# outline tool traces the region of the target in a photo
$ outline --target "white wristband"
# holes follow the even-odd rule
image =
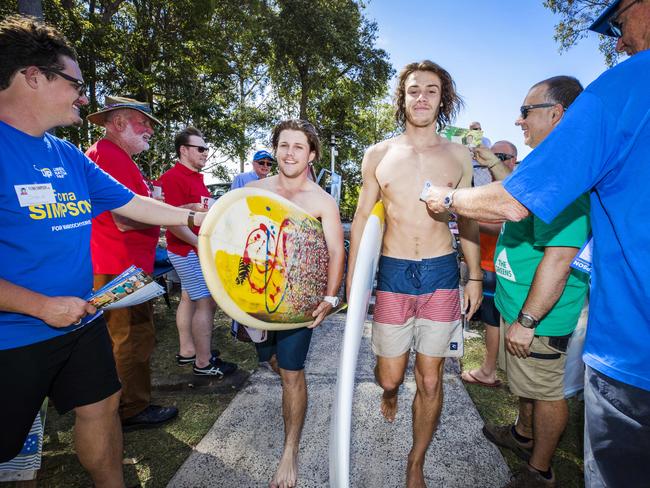
[[[340,301],[339,297],[335,296],[325,296],[323,297],[323,301],[324,301],[331,304],[334,308],[338,306],[340,302]]]

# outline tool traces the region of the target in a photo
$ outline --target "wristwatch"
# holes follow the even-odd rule
[[[337,296],[325,296],[324,295],[323,300],[324,301],[331,304],[333,308],[337,307],[340,303],[341,299]]]
[[[453,204],[453,197],[457,189],[455,189],[451,191],[444,197],[443,201],[443,205],[445,209],[450,209],[450,208]]]
[[[189,228],[193,228],[195,225],[194,219],[196,212],[194,211],[190,211],[188,215],[187,224]]]
[[[517,321],[522,327],[530,329],[535,329],[539,324],[539,320],[527,313],[520,311],[518,316]]]

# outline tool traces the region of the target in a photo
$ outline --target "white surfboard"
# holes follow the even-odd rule
[[[343,344],[339,361],[336,395],[333,405],[330,432],[329,455],[330,488],[349,488],[351,419],[355,376],[359,351],[381,247],[384,228],[384,208],[382,202],[377,202],[365,226],[359,246],[350,290]]]

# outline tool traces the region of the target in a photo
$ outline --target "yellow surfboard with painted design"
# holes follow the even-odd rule
[[[199,257],[204,277],[214,299],[226,314],[245,325],[265,330],[284,330],[310,325],[313,321],[312,313],[326,293],[327,283],[327,268],[329,258],[321,224],[317,219],[290,201],[274,193],[258,188],[244,188],[227,192],[211,208],[199,232]]]

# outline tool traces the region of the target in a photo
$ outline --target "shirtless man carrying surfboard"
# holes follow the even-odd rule
[[[461,312],[470,318],[480,305],[482,294],[478,224],[471,220],[458,218],[461,245],[469,271],[469,280],[464,292],[462,307],[460,302],[458,260],[448,225],[449,215],[434,215],[418,197],[425,184],[442,185],[452,188],[470,187],[472,177],[471,155],[466,147],[451,142],[436,134],[436,125],[439,130],[452,121],[462,104],[449,73],[429,60],[409,64],[401,71],[395,97],[397,121],[405,128],[403,134],[372,146],[366,151],[362,164],[362,188],[351,231],[351,245],[348,269],[353,270],[363,229],[376,201],[382,199],[386,212],[386,224],[380,261],[371,345],[377,357],[375,372],[377,381],[384,391],[381,402],[381,412],[390,423],[396,417],[398,387],[402,385],[411,347],[416,351],[415,374],[417,389],[413,404],[413,445],[408,457],[406,484],[408,488],[425,487],[423,468],[426,452],[438,423],[442,406],[442,380],[445,357],[462,357],[463,345]],[[347,279],[348,291],[353,278],[349,272]]]
[[[304,362],[308,351],[312,331],[338,303],[337,293],[342,279],[345,255],[343,241],[343,233],[338,208],[333,198],[315,183],[308,178],[309,165],[320,157],[320,144],[316,130],[309,122],[302,120],[286,120],[275,126],[272,135],[272,145],[279,167],[278,175],[249,183],[247,187],[262,188],[276,193],[298,205],[321,222],[329,256],[327,288],[327,293],[313,313],[314,323],[307,328],[270,332],[267,341],[256,344],[261,362],[267,359],[281,376],[283,397],[282,406],[285,429],[284,449],[276,472],[269,484],[270,488],[288,488],[296,486],[298,468],[297,463],[299,443],[307,407],[307,389],[304,371]]]

